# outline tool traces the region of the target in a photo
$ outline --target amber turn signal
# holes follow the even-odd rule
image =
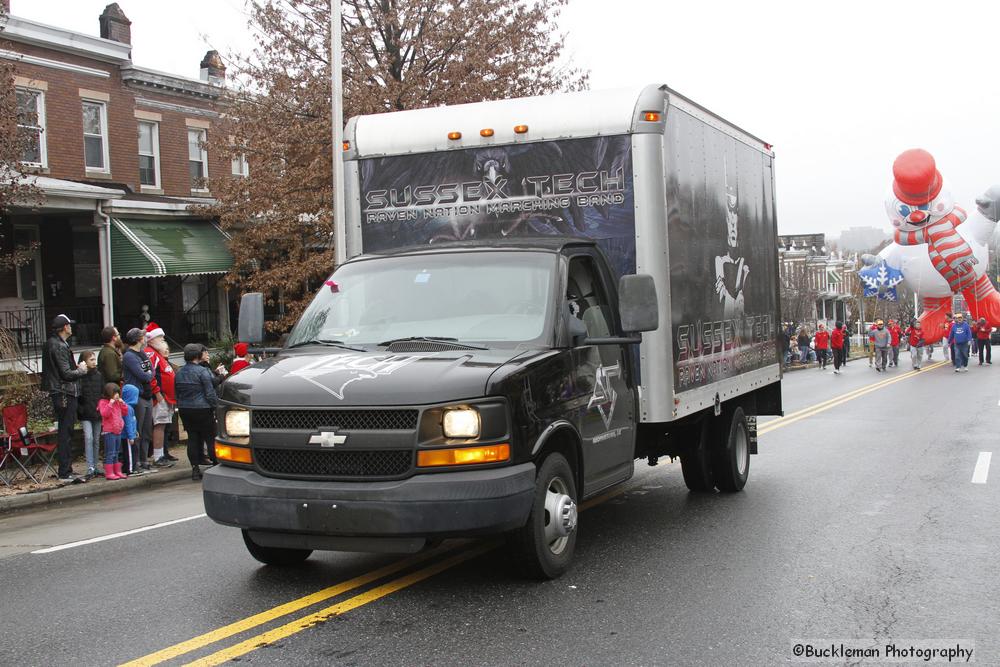
[[[650,122],[659,122],[661,119],[661,115],[659,112],[651,111],[647,111],[643,113],[643,120]]]
[[[215,453],[218,460],[223,461],[229,461],[238,463],[249,464],[253,463],[252,453],[250,448],[225,444],[215,441]]]
[[[462,133],[460,132],[455,131],[453,132],[449,132],[447,136],[449,140],[458,140],[462,138]]]
[[[347,151],[350,150],[350,142],[346,140],[344,140],[342,146],[343,144],[343,151]]]
[[[507,461],[510,457],[510,444],[501,444],[473,447],[419,451],[417,458],[417,467],[453,466],[458,465],[493,463]]]
[[[490,137],[494,136],[494,130],[490,128],[485,128],[480,131],[480,135],[487,138]]]
[[[528,131],[528,125],[516,125],[513,129],[516,134],[526,134]]]

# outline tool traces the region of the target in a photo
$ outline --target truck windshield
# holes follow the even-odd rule
[[[540,339],[546,330],[557,266],[556,256],[547,252],[492,252],[448,253],[381,258],[348,263],[337,269],[304,313],[287,340],[288,347],[314,341],[322,341],[353,345],[371,345],[407,337],[432,337],[452,339],[462,342],[528,342]]]

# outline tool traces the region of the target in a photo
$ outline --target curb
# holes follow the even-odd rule
[[[162,470],[155,473],[134,477],[113,483],[93,480],[84,484],[70,485],[43,491],[33,492],[4,497],[0,498],[0,515],[17,510],[40,507],[65,501],[89,498],[142,489],[184,479],[190,479],[191,473],[189,468],[185,467],[179,470]]]

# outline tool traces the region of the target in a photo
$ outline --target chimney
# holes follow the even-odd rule
[[[200,79],[212,85],[220,86],[224,85],[225,79],[226,68],[217,50],[208,50],[200,64]]]
[[[100,36],[102,38],[126,44],[131,44],[131,34],[130,29],[131,23],[117,3],[113,3],[106,6],[99,18],[100,26]]]

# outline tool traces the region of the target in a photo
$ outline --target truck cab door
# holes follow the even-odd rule
[[[636,403],[634,374],[629,351],[624,345],[583,345],[580,339],[574,341],[572,353],[575,378],[575,420],[583,441],[584,473],[584,494],[592,493],[631,476],[634,456]],[[612,294],[609,278],[599,267],[603,259],[587,252],[570,256],[567,277],[566,300],[570,313],[583,324],[573,327],[578,331],[585,329],[588,338],[621,336],[616,303],[608,297]]]

